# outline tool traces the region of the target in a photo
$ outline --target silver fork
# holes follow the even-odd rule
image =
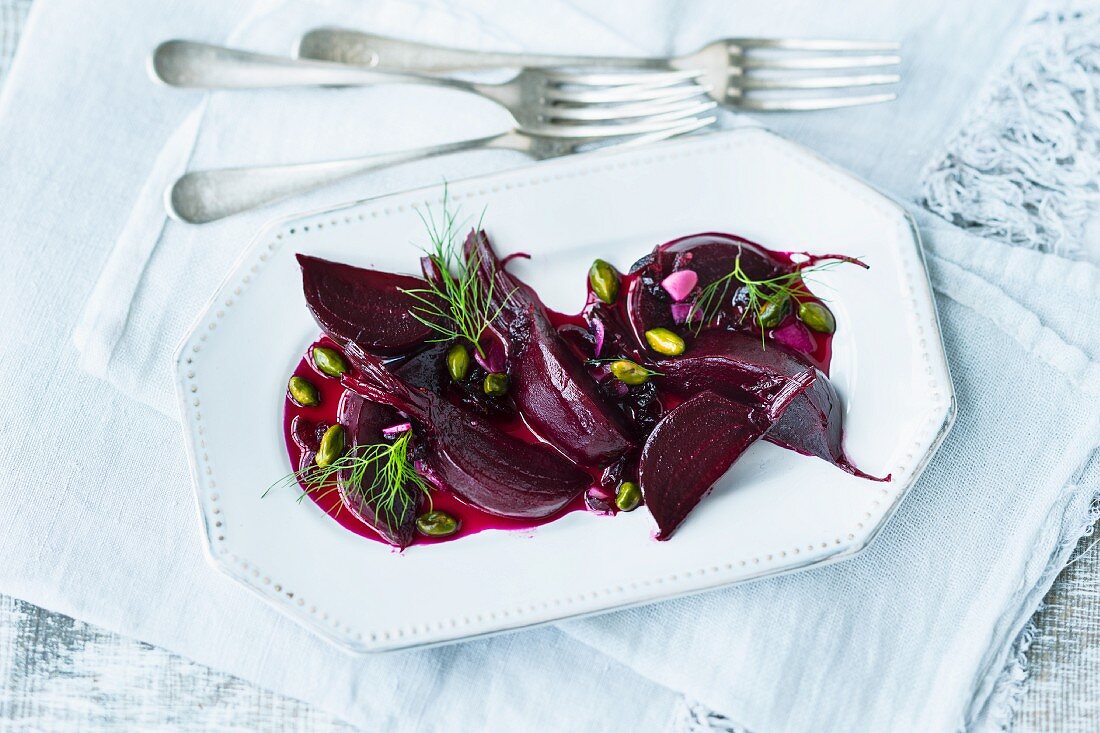
[[[572,66],[686,70],[700,72],[698,79],[715,101],[736,108],[757,111],[797,111],[836,108],[883,102],[896,98],[896,91],[858,94],[835,92],[898,83],[901,77],[891,69],[900,65],[899,44],[893,42],[810,39],[764,39],[730,38],[714,41],[693,53],[674,57],[622,57],[489,53],[423,44],[341,28],[320,28],[305,33],[296,52],[302,58],[331,61],[384,70],[440,74],[470,70],[523,67],[528,68]],[[827,95],[806,95],[812,90],[835,90]],[[877,69],[869,73],[850,73],[860,69]]]
[[[559,135],[531,135],[517,129],[492,136],[401,151],[319,162],[197,171],[184,174],[166,191],[165,204],[169,214],[177,220],[195,224],[206,223],[261,206],[365,172],[424,158],[477,149],[503,149],[516,151],[533,160],[541,160],[610,147],[638,146],[700,130],[714,123],[717,117],[707,116],[669,121],[638,134],[596,137],[578,137],[575,133],[576,126],[551,123],[548,132],[561,131]]]
[[[635,119],[634,127],[617,134],[650,132],[661,129],[663,123],[679,114],[698,114],[708,89],[692,83],[702,72],[676,70],[614,71],[593,73],[542,69],[525,70],[507,82],[494,84],[470,82],[416,73],[378,71],[347,64],[278,57],[185,40],[174,40],[160,44],[151,55],[150,68],[155,78],[169,86],[208,89],[231,89],[297,86],[332,86],[398,84],[417,84],[452,88],[481,95],[507,108],[528,134],[542,134],[543,128],[561,123],[575,123],[577,136],[609,134],[603,124]],[[657,127],[645,128],[645,119],[657,119]]]

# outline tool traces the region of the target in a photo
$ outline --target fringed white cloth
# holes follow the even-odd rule
[[[1091,235],[1087,229],[1100,201],[1100,8],[1093,3],[1091,8],[1045,13],[1029,26],[1017,56],[976,104],[962,128],[925,176],[923,205],[937,214],[972,233],[1023,246],[1064,255],[1100,258],[1100,230]]]

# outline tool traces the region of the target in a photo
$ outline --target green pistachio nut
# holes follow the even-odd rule
[[[790,312],[791,308],[790,300],[787,298],[766,301],[760,308],[757,317],[759,325],[763,328],[774,328],[780,325]]]
[[[483,390],[485,394],[491,397],[501,397],[508,393],[509,385],[509,378],[507,374],[493,372],[486,375],[483,381]]]
[[[334,424],[326,430],[321,439],[319,448],[315,457],[315,463],[320,468],[325,468],[333,464],[345,453],[345,435],[343,427],[338,424]]]
[[[613,376],[628,385],[633,386],[643,384],[649,379],[650,373],[648,370],[632,361],[623,359],[612,362],[609,366]]]
[[[292,376],[288,383],[288,394],[293,402],[300,406],[307,407],[317,406],[320,402],[320,395],[318,389],[308,380],[300,376]]]
[[[348,371],[346,364],[342,355],[337,350],[325,347],[313,347],[312,353],[313,361],[319,371],[328,376],[338,378]]]
[[[469,373],[471,366],[471,358],[468,350],[461,344],[456,344],[448,350],[446,357],[447,370],[452,380],[456,381],[461,381],[466,378]]]
[[[813,301],[808,301],[800,305],[798,311],[798,318],[808,327],[812,330],[820,333],[831,334],[836,331],[836,321],[831,311],[823,304]]]
[[[455,517],[443,511],[433,510],[419,516],[416,520],[417,531],[428,537],[445,537],[454,534],[460,527],[460,521]]]
[[[666,328],[661,327],[648,330],[645,333],[645,337],[650,347],[655,351],[661,354],[671,356],[677,356],[683,354],[685,349],[685,342],[680,336],[671,330]]]
[[[629,512],[638,507],[641,502],[642,497],[640,488],[636,483],[629,481],[622,483],[617,490],[615,500],[616,507],[621,511],[625,512]]]
[[[617,270],[609,263],[601,259],[596,259],[591,266],[589,273],[589,282],[592,290],[601,301],[608,304],[614,304],[620,288],[620,276]]]

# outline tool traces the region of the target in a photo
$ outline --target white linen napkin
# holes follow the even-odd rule
[[[140,74],[143,56],[158,40],[181,35],[222,42],[240,20],[238,8],[180,2],[147,7],[106,0],[88,20],[76,0],[38,0],[0,105],[0,242],[9,273],[0,308],[7,329],[0,361],[1,431],[0,486],[0,590],[140,638],[322,706],[362,726],[387,730],[663,730],[684,722],[683,692],[756,731],[945,730],[999,720],[991,692],[1013,639],[1070,551],[1097,485],[1098,350],[1094,329],[1100,280],[1095,267],[979,241],[931,219],[922,221],[960,403],[960,418],[943,451],[872,548],[848,563],[592,619],[436,649],[360,658],[337,652],[207,566],[203,558],[176,424],[80,371],[66,340],[85,300],[95,291],[79,332],[82,362],[146,402],[167,407],[168,356],[192,315],[254,232],[268,216],[510,164],[490,153],[356,181],[258,215],[196,230],[167,223],[150,201],[183,162],[170,152],[198,130],[191,166],[362,152],[391,141],[442,141],[420,123],[439,101],[388,90],[348,90],[338,118],[332,91],[210,96],[205,116],[200,95],[151,89]],[[716,34],[859,35],[905,38],[908,56],[906,97],[894,105],[848,113],[768,119],[776,127],[909,199],[918,193],[918,173],[995,58],[1012,8],[933,2],[914,8],[859,1],[843,16],[815,17],[812,3],[541,5],[484,2],[454,8],[431,2],[368,4],[349,16],[339,4],[263,6],[237,37],[257,49],[278,50],[313,23],[358,20],[379,31],[436,40],[487,38],[497,47],[589,51],[686,49]],[[446,119],[447,133],[490,124],[457,98]],[[375,123],[357,148],[349,118]],[[966,66],[954,71],[948,50],[967,49]],[[264,137],[256,115],[290,138]]]

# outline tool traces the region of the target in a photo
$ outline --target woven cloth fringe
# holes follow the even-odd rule
[[[978,235],[1013,244],[1065,255],[1079,255],[1088,224],[1100,201],[1100,8],[1093,4],[1082,9],[1043,13],[1024,30],[1024,42],[1010,66],[987,90],[957,134],[924,176],[924,206],[947,220]]]

